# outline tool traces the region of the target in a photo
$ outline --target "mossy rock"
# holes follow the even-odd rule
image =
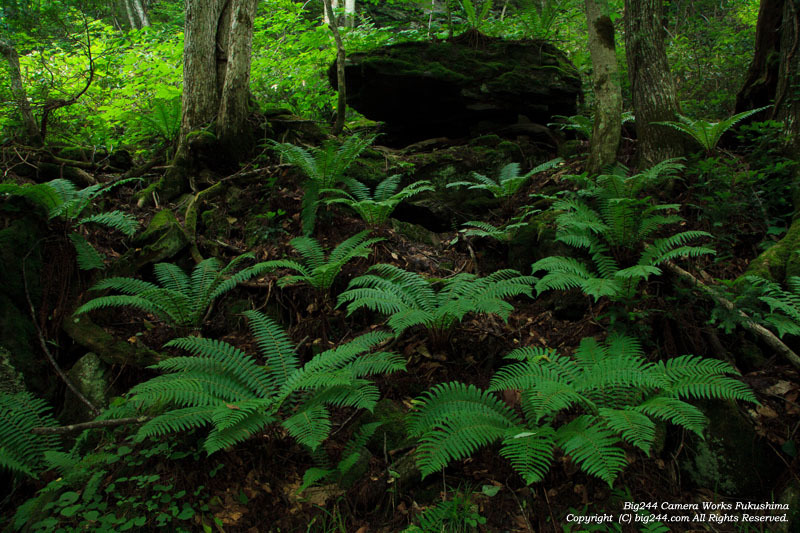
[[[67,373],[68,377],[78,390],[91,404],[100,409],[106,408],[112,395],[110,388],[110,382],[113,377],[107,364],[94,353],[89,352],[78,360]],[[64,422],[69,423],[83,421],[93,418],[93,414],[85,404],[77,399],[71,391],[67,390],[65,394],[64,407],[61,417]]]
[[[0,345],[0,393],[12,395],[26,390],[22,375],[17,370],[13,364],[10,352]]]
[[[183,250],[189,243],[188,237],[172,211],[165,209],[155,214],[146,229],[134,239],[134,243],[137,247],[125,253],[111,268],[112,275],[119,276],[130,276],[147,264],[161,262],[173,257]]]
[[[751,422],[741,414],[737,405],[731,401],[703,401],[701,406],[709,420],[709,426],[703,440],[693,437],[689,443],[688,450],[680,464],[683,474],[697,486],[709,489],[726,496],[758,500],[772,497],[771,493],[780,476],[784,466],[766,441],[757,435]]]
[[[541,124],[551,122],[554,115],[575,115],[581,88],[580,75],[564,54],[549,42],[538,40],[505,40],[472,33],[466,37],[474,36],[480,40],[479,47],[463,36],[447,41],[406,42],[348,55],[345,66],[348,104],[368,118],[385,123],[388,143],[398,147],[419,140],[438,137],[461,138],[498,130],[519,123],[520,118]],[[329,81],[336,86],[336,69],[334,64],[329,71]]]
[[[790,276],[800,276],[800,234],[800,223],[796,220],[792,224],[786,234],[775,244],[752,261],[748,267],[745,275],[755,275],[779,283],[783,282]]]

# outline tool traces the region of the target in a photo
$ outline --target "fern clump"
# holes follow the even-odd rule
[[[30,432],[34,427],[54,427],[59,425],[49,412],[50,408],[45,401],[35,397],[25,390],[13,394],[0,392],[0,450],[0,468],[7,469],[16,474],[22,474],[36,478],[41,471],[46,470],[46,454],[60,449],[58,438],[54,435],[35,435]]]
[[[215,300],[241,283],[266,271],[265,263],[259,263],[237,271],[243,262],[252,258],[252,254],[242,254],[223,267],[218,259],[210,258],[198,263],[189,277],[180,267],[169,263],[160,263],[153,266],[158,284],[132,278],[115,277],[102,280],[90,289],[94,291],[114,290],[123,294],[103,296],[91,300],[77,309],[74,314],[82,314],[98,309],[110,307],[130,306],[152,314],[172,326],[181,327],[200,328]]]
[[[290,164],[299,168],[308,179],[304,185],[305,193],[303,198],[301,218],[303,229],[306,234],[312,234],[316,218],[317,206],[322,190],[335,188],[336,184],[345,179],[345,174],[347,170],[364,150],[371,145],[375,138],[374,136],[362,137],[355,133],[341,144],[334,140],[325,140],[320,148],[305,148],[288,143],[278,143],[274,141],[270,141],[274,150]]]
[[[467,457],[481,447],[501,441],[500,453],[529,484],[543,480],[553,459],[555,448],[559,448],[589,474],[599,477],[611,485],[627,464],[623,442],[649,453],[655,438],[655,420],[667,421],[693,432],[702,438],[708,419],[686,399],[735,399],[758,403],[753,394],[744,384],[728,375],[738,375],[735,369],[725,362],[687,355],[653,363],[646,360],[638,342],[628,337],[612,336],[604,344],[590,338],[583,339],[573,358],[560,355],[553,350],[529,347],[514,350],[506,356],[513,362],[496,373],[487,391],[457,382],[438,385],[418,399],[409,419],[409,433],[421,440],[417,452],[418,464],[425,477],[452,462]],[[494,394],[506,390],[521,391],[521,414],[507,406]],[[580,413],[567,422],[563,422],[566,412]]]
[[[279,424],[301,444],[315,450],[328,436],[331,428],[328,406],[362,408],[371,410],[379,399],[379,390],[367,377],[406,369],[404,359],[393,353],[372,350],[392,337],[387,332],[373,331],[317,355],[303,366],[289,338],[279,325],[261,313],[250,311],[245,313],[265,364],[258,364],[255,358],[224,342],[196,337],[187,337],[170,341],[167,345],[187,351],[192,355],[167,359],[151,367],[166,373],[136,386],[130,391],[131,401],[143,409],[168,406],[168,410],[143,425],[137,433],[138,438],[161,435],[208,425],[213,427],[204,442],[204,448],[209,454],[244,440],[272,425]]]
[[[486,190],[495,198],[509,198],[514,195],[527,180],[535,174],[555,167],[563,161],[560,157],[541,164],[524,174],[520,174],[520,165],[517,163],[511,163],[501,168],[497,181],[476,172],[471,173],[472,181],[461,181],[449,183],[446,187],[466,187],[473,190]]]
[[[264,269],[286,268],[297,273],[285,276],[278,280],[278,286],[282,287],[299,283],[304,283],[327,295],[335,279],[347,263],[357,258],[367,258],[372,251],[372,245],[385,240],[381,238],[366,239],[370,231],[362,231],[345,240],[337,246],[327,255],[317,240],[312,237],[299,237],[291,240],[290,245],[302,256],[300,261],[286,259],[269,261],[262,263]]]
[[[339,305],[347,304],[348,315],[359,308],[366,308],[389,316],[388,325],[398,334],[411,327],[420,325],[429,330],[435,339],[440,340],[447,337],[451,328],[469,313],[496,314],[505,320],[513,310],[513,306],[504,300],[522,294],[531,296],[534,278],[522,275],[513,269],[500,270],[482,278],[469,273],[462,273],[445,280],[429,280],[418,274],[387,264],[372,266],[365,275],[353,279],[345,292],[339,296]]]
[[[88,242],[81,232],[81,228],[86,225],[99,225],[119,232],[128,237],[133,236],[139,227],[137,220],[129,214],[116,210],[92,214],[87,213],[99,196],[118,186],[136,180],[127,179],[108,184],[97,184],[79,190],[70,180],[58,179],[49,182],[35,185],[19,185],[12,183],[0,183],[0,195],[22,196],[45,210],[49,219],[61,219],[67,224],[66,233],[76,252],[78,267],[83,270],[101,269],[105,268],[103,255]]]
[[[719,122],[711,122],[701,119],[694,120],[682,115],[678,115],[679,121],[666,121],[653,123],[674,128],[691,138],[703,148],[707,153],[711,153],[717,146],[723,134],[743,119],[765,110],[771,106],[763,107],[739,113]]]
[[[385,223],[396,207],[403,201],[422,192],[434,190],[430,182],[426,180],[418,181],[405,187],[398,192],[401,176],[397,174],[386,178],[376,186],[374,192],[370,191],[369,187],[361,182],[353,179],[343,180],[349,192],[339,189],[323,189],[320,193],[328,193],[335,197],[323,200],[327,205],[334,204],[344,205],[354,210],[369,226],[379,226]]]
[[[589,260],[559,256],[547,257],[532,264],[533,273],[544,269],[548,273],[535,283],[538,293],[553,289],[563,290],[577,288],[593,298],[608,297],[615,301],[630,301],[635,297],[639,283],[662,273],[658,265],[677,258],[692,257],[716,253],[711,248],[691,245],[692,241],[712,235],[702,231],[685,231],[658,238],[654,236],[666,226],[682,222],[683,218],[671,212],[679,208],[680,204],[653,204],[648,197],[638,198],[639,194],[646,188],[662,182],[682,167],[674,161],[665,161],[647,171],[628,178],[619,172],[598,177],[596,181],[585,186],[584,193],[594,199],[593,206],[580,199],[564,199],[554,202],[550,209],[560,212],[556,219],[557,229],[556,240],[586,252]]]

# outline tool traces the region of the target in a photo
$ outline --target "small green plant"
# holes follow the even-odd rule
[[[283,268],[290,269],[298,274],[284,276],[278,280],[278,286],[282,287],[299,283],[304,283],[327,295],[335,279],[339,274],[344,265],[356,258],[367,258],[372,251],[371,246],[383,240],[382,238],[366,239],[370,232],[366,230],[358,233],[343,241],[326,256],[325,252],[317,240],[312,237],[299,237],[291,240],[290,244],[301,256],[302,262],[287,259],[268,261],[261,264],[266,269],[274,269]]]
[[[621,440],[649,454],[656,435],[654,419],[669,421],[702,437],[707,421],[701,410],[684,400],[691,399],[736,399],[757,403],[755,396],[742,382],[726,376],[739,374],[726,362],[687,355],[653,363],[646,361],[639,342],[629,337],[611,336],[602,344],[591,338],[583,338],[572,359],[549,349],[526,347],[512,351],[506,358],[514,362],[498,371],[486,391],[457,382],[439,384],[415,401],[416,407],[409,417],[409,433],[420,439],[417,451],[417,462],[424,477],[439,470],[452,461],[466,458],[478,449],[499,440],[503,443],[500,452],[528,484],[542,481],[554,457],[554,450],[557,446],[587,473],[600,478],[611,485],[627,463]],[[523,418],[493,394],[505,390],[520,390]],[[565,422],[563,415],[576,411],[584,413]]]
[[[171,326],[200,329],[211,310],[211,306],[215,300],[241,283],[266,271],[265,263],[259,263],[236,271],[244,261],[252,259],[252,254],[244,254],[232,260],[225,268],[217,258],[209,258],[197,264],[190,277],[179,266],[169,263],[161,263],[154,265],[154,272],[159,285],[134,278],[115,277],[102,280],[90,289],[94,291],[114,290],[124,294],[103,296],[91,300],[77,309],[75,315],[82,314],[98,309],[110,307],[130,306],[152,314]]]
[[[274,141],[270,141],[274,150],[283,157],[292,165],[298,167],[308,179],[304,185],[305,193],[303,200],[301,218],[303,229],[306,234],[312,234],[316,218],[317,206],[322,190],[333,188],[346,177],[345,173],[361,153],[374,142],[375,136],[363,138],[355,133],[341,144],[334,140],[324,141],[321,148],[305,148],[288,143],[278,143]]]
[[[76,451],[48,455],[48,466],[59,473],[59,477],[49,483],[33,497],[17,508],[12,524],[14,529],[40,533],[55,531],[92,531],[107,532],[158,529],[185,532],[196,530],[196,515],[210,515],[209,508],[205,502],[209,497],[208,490],[202,485],[188,488],[177,486],[174,481],[155,472],[165,462],[175,462],[191,457],[194,461],[190,467],[201,464],[201,453],[178,451],[176,442],[147,442],[140,446],[109,443],[102,445],[98,450],[79,457]],[[212,478],[217,466],[208,473]]]
[[[514,307],[504,299],[524,294],[531,297],[533,278],[510,269],[500,270],[482,278],[472,274],[460,273],[449,279],[429,280],[418,274],[387,264],[379,264],[370,268],[368,273],[352,280],[347,290],[339,296],[339,305],[347,304],[348,314],[363,307],[389,316],[388,325],[398,334],[411,327],[421,325],[428,329],[437,344],[449,338],[450,329],[468,313],[496,314],[506,320]]]
[[[486,518],[482,516],[478,510],[478,505],[473,502],[472,490],[466,488],[449,492],[450,499],[445,499],[424,511],[418,518],[419,526],[411,526],[403,531],[403,533],[431,533],[435,532],[458,533],[466,533],[478,531],[478,526],[486,523]]]
[[[485,190],[492,194],[493,198],[503,198],[507,199],[513,196],[528,179],[535,174],[555,167],[563,161],[560,157],[538,165],[525,174],[520,174],[520,167],[518,163],[510,163],[502,168],[496,181],[476,172],[471,173],[472,181],[461,181],[449,183],[446,187],[467,187],[468,189]]]
[[[479,30],[481,26],[487,19],[490,13],[492,6],[492,0],[483,0],[480,6],[480,11],[476,7],[476,1],[475,3],[471,0],[461,0],[460,4],[471,30]]]
[[[301,493],[311,486],[324,482],[338,483],[349,473],[362,457],[362,451],[371,437],[382,424],[382,422],[374,422],[361,425],[345,446],[342,452],[340,460],[332,467],[326,465],[310,468],[304,473],[302,484],[297,493]]]
[[[93,214],[87,214],[97,197],[115,187],[136,180],[130,179],[117,181],[111,184],[99,184],[80,189],[66,179],[57,179],[46,183],[34,185],[19,185],[11,183],[0,184],[0,195],[15,195],[24,197],[45,209],[50,220],[58,219],[64,221],[66,235],[73,245],[76,252],[78,267],[83,270],[104,269],[104,257],[86,239],[80,231],[83,225],[95,224],[118,231],[129,237],[134,235],[139,226],[138,222],[130,215],[117,210]]]
[[[13,473],[37,478],[39,473],[46,469],[45,454],[60,449],[58,438],[54,435],[35,435],[30,432],[34,427],[50,427],[59,425],[49,412],[50,408],[45,401],[35,397],[25,390],[11,394],[0,390],[0,423],[0,468],[9,470]]]
[[[385,179],[377,185],[373,194],[365,184],[353,179],[348,179],[344,182],[351,193],[338,189],[324,189],[320,192],[334,195],[336,197],[323,200],[327,204],[342,204],[354,210],[369,226],[378,226],[383,225],[394,210],[401,202],[421,192],[434,190],[430,182],[426,180],[418,181],[405,187],[398,192],[397,190],[400,184],[401,175],[397,174]]]
[[[166,344],[193,354],[161,361],[151,368],[167,373],[135,386],[129,393],[132,403],[142,408],[169,407],[166,411],[144,424],[136,435],[140,439],[211,425],[212,429],[204,441],[204,449],[210,454],[260,433],[270,426],[279,424],[300,443],[314,450],[328,437],[331,427],[327,405],[372,409],[379,398],[378,388],[366,377],[375,374],[390,373],[405,369],[405,361],[393,352],[370,352],[392,336],[380,330],[366,333],[345,344],[318,354],[302,367],[290,339],[277,323],[259,312],[244,312],[266,365],[261,365],[241,350],[221,341],[194,337],[179,338]]]
[[[683,133],[688,136],[700,145],[707,153],[711,153],[715,149],[723,134],[743,119],[767,109],[770,106],[767,106],[736,114],[726,119],[719,122],[711,122],[701,119],[694,120],[682,115],[678,115],[679,121],[672,121],[654,122],[658,124],[671,127]]]

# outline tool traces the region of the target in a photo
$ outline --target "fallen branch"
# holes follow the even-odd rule
[[[31,434],[41,435],[66,434],[73,433],[89,429],[93,429],[114,427],[126,425],[135,425],[145,423],[153,417],[147,416],[136,417],[93,421],[63,426],[53,427],[36,427],[31,429]]]
[[[705,284],[687,271],[668,261],[664,264],[671,272],[690,282],[702,292],[709,296],[716,302],[727,310],[736,312],[743,320],[742,324],[745,329],[760,338],[765,344],[788,360],[795,368],[800,369],[800,357],[769,330],[758,324],[754,321],[746,314],[740,310],[737,310],[734,304],[717,293],[715,289]]]

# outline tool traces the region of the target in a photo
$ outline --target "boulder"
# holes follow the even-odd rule
[[[552,121],[553,115],[574,115],[582,87],[578,73],[565,54],[546,41],[532,40],[513,41],[487,37],[474,32],[446,41],[401,43],[351,55],[346,59],[347,103],[370,119],[384,122],[387,136],[381,141],[388,145],[401,146],[424,139],[439,137],[459,138],[492,132],[516,136],[520,134],[541,137],[543,141],[551,140],[549,130],[542,125]],[[329,71],[330,83],[336,87],[336,68],[334,64]]]

